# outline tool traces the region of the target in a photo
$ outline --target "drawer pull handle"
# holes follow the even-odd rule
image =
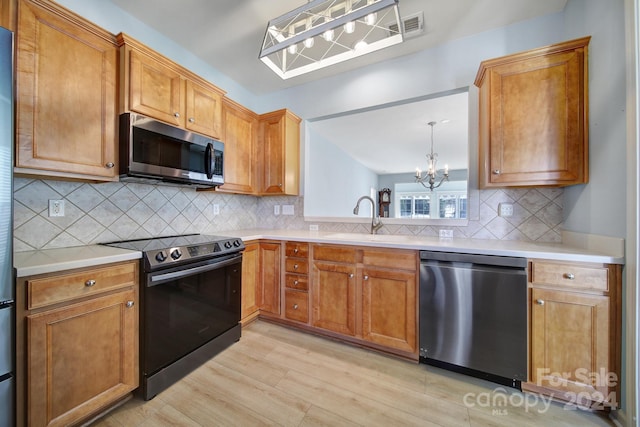
[[[536,299],[535,303],[536,301],[536,305],[537,304],[541,306],[543,306],[545,303],[545,301],[541,299]]]
[[[294,310],[297,310],[298,308],[298,304],[294,304],[293,307]]]
[[[294,282],[294,285],[298,285],[299,281],[298,283],[298,280],[294,280],[293,284]]]
[[[298,264],[294,264],[294,269],[298,270],[296,269],[298,269]]]
[[[129,308],[133,307],[134,305],[134,301],[127,301],[126,303],[126,307]]]
[[[96,283],[96,281],[92,279],[85,281],[85,286],[90,287],[94,286]]]
[[[573,280],[575,279],[575,275],[572,273],[566,273],[562,276],[565,278],[569,280]]]
[[[298,248],[295,248],[293,252],[297,254],[298,252]]]

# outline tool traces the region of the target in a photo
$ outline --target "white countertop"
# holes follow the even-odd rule
[[[215,233],[219,235],[238,237],[246,241],[265,239],[312,242],[406,249],[437,251],[548,259],[565,261],[624,264],[624,257],[610,253],[602,252],[561,244],[543,244],[531,242],[470,239],[441,239],[434,237],[421,236],[347,233],[297,230],[279,230],[251,229]],[[17,277],[22,277],[124,261],[141,258],[142,252],[97,245],[64,248],[18,252],[14,253],[14,265]]]
[[[249,230],[235,230],[217,234],[242,238],[245,241],[268,239],[324,243],[347,244],[365,246],[464,253],[551,259],[555,260],[617,264],[624,264],[624,258],[612,253],[600,252],[561,244],[495,240],[471,239],[440,239],[436,237],[403,235],[366,234],[354,233],[295,230],[277,230],[251,229]]]
[[[23,277],[40,274],[51,273],[60,271],[125,261],[142,258],[141,252],[122,249],[99,245],[92,245],[55,249],[39,250],[20,252],[14,253],[14,266],[16,270],[16,277]]]

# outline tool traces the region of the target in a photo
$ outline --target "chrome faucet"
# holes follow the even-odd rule
[[[361,196],[358,200],[353,210],[354,215],[357,215],[359,211],[359,207],[360,203],[364,198],[370,201],[372,205],[372,216],[371,229],[370,234],[376,234],[377,230],[380,229],[383,225],[378,214],[377,220],[375,216],[376,206],[374,200],[368,196]]]

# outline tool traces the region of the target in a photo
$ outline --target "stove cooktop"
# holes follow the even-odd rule
[[[245,247],[241,239],[231,237],[196,234],[189,235],[163,236],[155,238],[139,239],[105,243],[104,245],[143,252],[143,258],[148,268],[163,267],[185,262],[217,257],[242,251]]]

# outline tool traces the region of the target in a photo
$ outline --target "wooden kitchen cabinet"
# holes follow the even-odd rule
[[[16,36],[16,137],[15,173],[21,174],[73,178],[95,181],[117,181],[116,149],[117,113],[117,44],[114,36],[61,6],[47,0],[19,0],[18,5],[18,29]]]
[[[597,409],[617,406],[620,376],[620,330],[621,326],[619,293],[620,289],[620,266],[583,263],[569,263],[541,260],[533,260],[530,264],[530,360],[529,382],[523,388],[544,393],[580,406],[588,406]]]
[[[222,138],[222,98],[225,92],[163,56],[124,34],[120,33],[117,37],[120,53],[121,90],[119,112],[132,111],[192,131],[217,139]]]
[[[591,37],[586,37],[482,62],[474,84],[480,88],[479,99],[480,128],[479,132],[480,188],[536,186],[559,186],[588,183],[588,45]]]
[[[43,426],[63,426],[80,423],[104,411],[138,387],[138,260],[53,274],[18,279],[16,336],[17,362],[16,366],[18,425]]]
[[[247,243],[243,252],[242,267],[241,315],[241,322],[243,325],[253,320],[258,316],[259,310],[259,306],[258,302],[259,296],[259,290],[260,264],[259,260],[260,250],[260,244],[256,242],[252,243]]]
[[[284,318],[304,323],[308,323],[309,319],[309,301],[308,284],[309,262],[309,243],[303,242],[284,242],[285,252],[284,267],[285,265],[284,298],[283,306],[284,308]]]
[[[225,144],[224,158],[225,162],[225,184],[219,187],[215,190],[244,194],[254,194],[258,192],[259,167],[261,163],[258,159],[257,143],[259,126],[257,114],[235,102],[225,97],[222,104],[222,112],[224,133],[223,140]]]
[[[371,343],[377,348],[417,359],[417,306],[418,284],[418,259],[415,251],[365,248],[316,244],[312,248],[313,258],[311,284],[312,312],[312,326],[355,338],[362,343]]]
[[[281,242],[260,241],[259,258],[260,262],[259,299],[259,306],[261,315],[265,314],[279,317],[281,312],[280,305],[281,262]]]
[[[259,143],[262,156],[262,178],[260,194],[265,195],[299,195],[300,155],[300,133],[299,126],[301,119],[287,109],[276,111],[259,115],[260,130],[259,137]]]

